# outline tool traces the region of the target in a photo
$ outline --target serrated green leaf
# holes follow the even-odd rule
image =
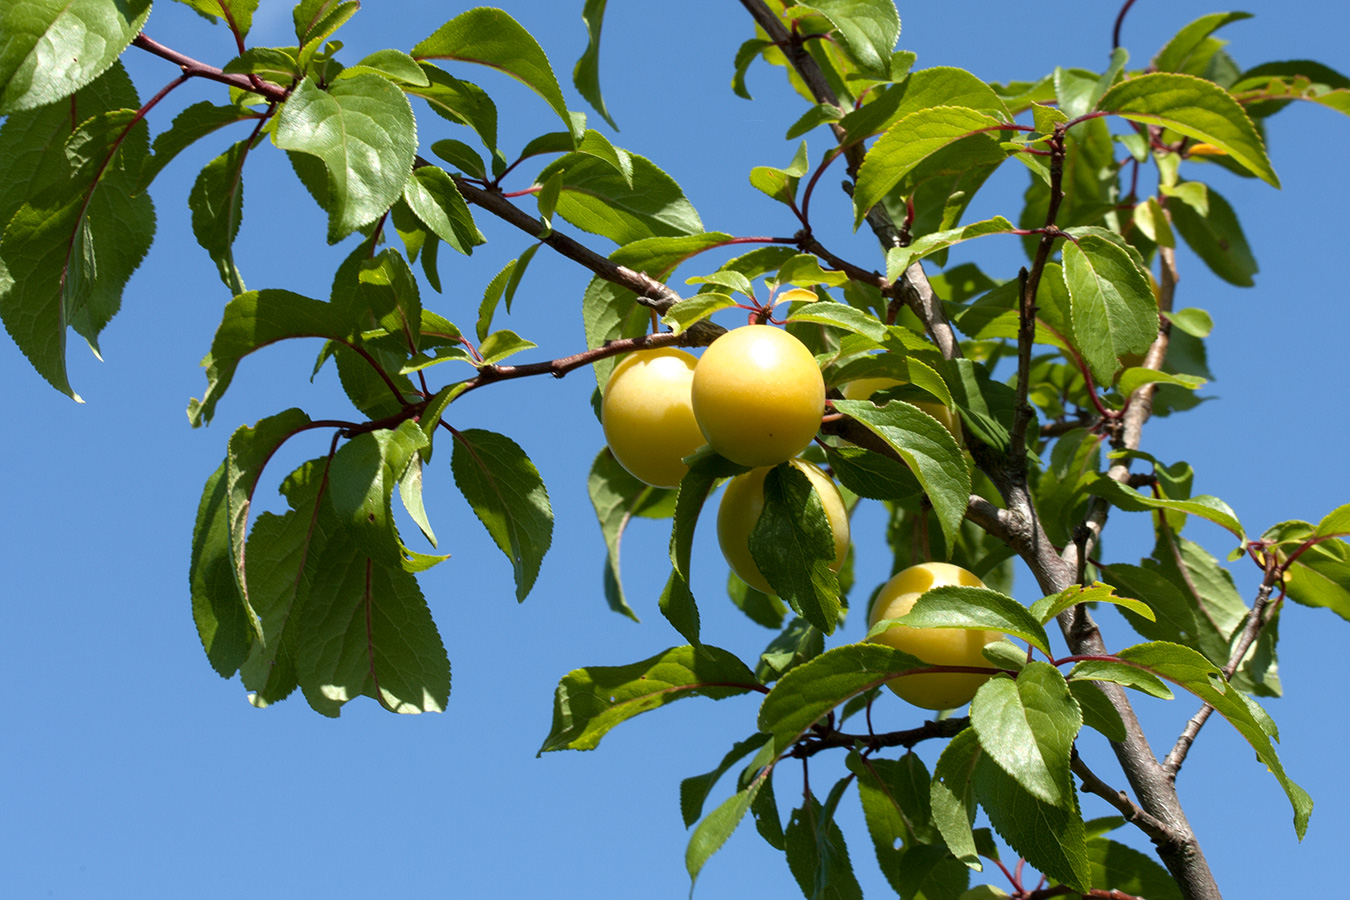
[[[205,101],[189,106],[175,117],[171,127],[154,138],[153,153],[142,167],[137,186],[137,192],[145,189],[165,166],[191,144],[223,127],[240,121],[257,118],[257,114],[248,109],[233,105],[220,106]]]
[[[956,735],[942,751],[934,770],[930,793],[930,802],[934,822],[952,855],[969,868],[981,872],[982,866],[972,828],[976,813],[975,772],[983,751],[976,732],[968,727]]]
[[[1153,859],[1135,849],[1100,836],[1088,838],[1087,849],[1092,876],[1092,887],[1096,890],[1112,890],[1153,900],[1182,900],[1182,895],[1173,877]]]
[[[1126,252],[1111,242],[1089,235],[1065,245],[1063,252],[1064,280],[1070,296],[1074,334],[1085,359],[1099,383],[1110,384],[1120,366],[1119,359],[1126,354],[1144,354],[1157,336],[1158,326],[1157,306],[1148,279]]]
[[[534,37],[514,19],[503,10],[480,7],[465,12],[444,24],[427,38],[412,48],[412,55],[418,59],[448,59],[485,65],[505,73],[528,87],[546,101],[577,139],[581,139],[581,132],[569,114],[558,82],[546,55]]]
[[[1159,246],[1171,248],[1175,247],[1175,241],[1169,221],[1155,197],[1151,197],[1135,205],[1132,217],[1135,226],[1151,241]]]
[[[1166,127],[1199,141],[1215,145],[1267,183],[1279,188],[1279,180],[1271,166],[1262,140],[1241,106],[1224,89],[1213,83],[1190,75],[1156,72],[1127,80],[1108,91],[1097,103],[1096,108],[1138,122]]]
[[[1063,676],[1051,664],[1037,660],[1028,663],[1015,680],[1000,676],[993,678],[980,687],[971,704],[970,719],[986,755],[993,760],[1024,789],[1039,800],[1067,811],[1076,810],[1075,791],[1069,765],[1073,742],[1082,724],[1081,712],[1073,699]]]
[[[151,0],[33,0],[6,4],[0,11],[0,32],[6,39],[0,43],[0,115],[8,115],[53,103],[90,84],[111,67],[141,29],[150,13]]]
[[[874,316],[847,304],[828,302],[819,302],[798,306],[788,318],[788,322],[813,322],[819,324],[834,326],[861,335],[878,342],[882,341],[888,334],[887,327]]]
[[[1100,476],[1087,487],[1090,493],[1107,498],[1114,505],[1127,511],[1148,511],[1154,509],[1172,510],[1202,517],[1228,530],[1241,540],[1245,538],[1245,533],[1233,510],[1223,501],[1209,495],[1199,495],[1186,500],[1170,500],[1150,497],[1105,476]]]
[[[1010,233],[1015,227],[1000,215],[991,219],[971,224],[960,228],[932,233],[918,239],[907,247],[891,248],[887,253],[887,279],[893,282],[900,278],[913,262],[945,249],[957,243],[992,234]]]
[[[1070,682],[1087,681],[1103,681],[1117,684],[1138,690],[1160,699],[1168,700],[1173,699],[1174,694],[1161,679],[1149,672],[1127,663],[1104,659],[1102,660],[1084,660],[1077,663],[1067,676]]]
[[[400,84],[418,87],[430,87],[430,80],[417,61],[404,52],[393,49],[383,49],[370,54],[338,74],[334,80],[346,79],[362,74],[376,74]]]
[[[720,310],[736,306],[738,301],[724,293],[708,291],[698,293],[675,304],[661,319],[662,323],[670,327],[672,332],[676,334],[682,333],[695,323],[707,319]]]
[[[762,768],[767,761],[764,751],[769,748],[763,747],[750,766],[758,773],[751,781],[722,803],[700,823],[691,836],[685,855],[686,868],[691,880],[691,892],[699,874],[709,858],[718,851],[754,804],[761,791],[769,785],[769,770]]]
[[[490,152],[497,155],[497,111],[494,103],[484,90],[473,83],[456,78],[431,62],[418,61],[429,82],[427,87],[405,86],[405,92],[411,96],[416,96],[426,101],[431,109],[446,120],[472,128]]]
[[[731,653],[709,645],[698,648],[687,646],[671,648],[645,660],[625,666],[609,667],[590,667],[574,670],[561,680],[555,692],[552,727],[539,752],[567,749],[587,750],[595,747],[610,729],[632,717],[687,697],[704,696],[717,700],[754,690],[759,686],[749,669]]]
[[[812,794],[806,798],[806,806],[793,811],[785,831],[787,862],[804,895],[812,900],[862,900],[862,890],[854,874],[842,831],[834,819],[834,810],[845,781],[838,783],[823,807]]]
[[[1080,892],[1089,890],[1091,875],[1087,857],[1085,831],[1075,793],[1068,794],[1069,806],[1063,807],[1047,803],[1028,792],[985,753],[976,761],[974,781],[978,798],[995,829],[1017,854],[1054,881],[1065,884]]]
[[[301,337],[318,337],[341,341],[348,340],[349,324],[343,320],[337,308],[329,304],[286,291],[273,289],[247,292],[236,297],[227,304],[209,353],[202,364],[207,370],[208,385],[202,399],[190,401],[188,415],[194,427],[208,423],[214,414],[215,405],[228,388],[240,360],[257,349],[283,339]]]
[[[1287,573],[1285,586],[1288,596],[1305,605],[1328,608],[1345,619],[1350,619],[1350,545],[1340,539],[1328,538],[1311,545],[1294,560]],[[1306,523],[1282,523],[1267,531],[1266,536],[1271,539],[1286,538],[1289,526],[1298,527],[1294,545],[1287,547],[1286,554],[1310,535],[1311,526]]]
[[[323,162],[327,175],[328,242],[334,243],[383,214],[402,195],[409,180],[417,144],[415,123],[409,101],[393,83],[378,75],[360,75],[320,89],[309,77],[302,81],[279,111],[272,138],[279,148],[316,157]]]
[[[860,422],[898,453],[918,479],[932,503],[948,545],[952,545],[968,504],[970,495],[970,474],[959,446],[944,426],[912,405],[901,401],[892,401],[880,408],[866,401],[841,401],[833,401],[836,409]]]
[[[337,531],[326,541],[300,613],[297,670],[299,683],[313,709],[326,715],[337,716],[343,704],[361,694],[375,697],[387,710],[400,713],[443,712],[450,690],[450,665],[433,620],[414,577],[398,566],[385,566],[365,555],[345,531]]]
[[[791,465],[781,464],[768,472],[763,481],[763,509],[749,536],[749,547],[752,559],[778,595],[811,624],[825,634],[832,634],[838,623],[840,604],[839,580],[833,568],[836,558],[834,535],[821,498],[808,477]]]
[[[517,599],[522,602],[536,580],[542,560],[551,543],[553,515],[547,492],[537,469],[519,446],[508,437],[481,429],[469,429],[455,434],[452,468],[456,483],[495,542],[511,562],[514,569]]]
[[[1082,714],[1083,725],[1092,728],[1114,742],[1124,743],[1128,736],[1124,722],[1119,712],[1100,689],[1087,681],[1070,681],[1068,687]]]
[[[513,297],[528,266],[541,244],[532,244],[516,259],[508,263],[491,281],[485,291],[484,296],[479,308],[479,316],[476,328],[477,336],[480,342],[487,338],[498,301],[503,301],[509,315]]]
[[[859,643],[835,648],[790,671],[779,680],[761,705],[758,719],[759,729],[774,734],[776,751],[783,754],[817,721],[838,705],[907,671],[930,667],[916,657],[884,645],[872,643]]]
[[[1294,811],[1294,827],[1300,841],[1305,834],[1313,803],[1311,796],[1288,777],[1271,743],[1267,716],[1253,715],[1254,703],[1224,681],[1221,670],[1194,650],[1175,644],[1154,642],[1129,647],[1117,654],[1122,660],[1142,667],[1185,688],[1224,716],[1252,746],[1258,758],[1277,779],[1288,796]]]
[[[780,266],[777,274],[773,280],[780,286],[786,285],[807,288],[823,285],[834,287],[843,287],[849,283],[849,276],[842,271],[825,269],[821,266],[819,258],[810,254],[796,254],[789,258]]]
[[[1337,508],[1323,517],[1314,530],[1313,537],[1322,538],[1345,535],[1350,532],[1350,504],[1346,504]]]
[[[233,244],[242,222],[244,190],[242,172],[249,150],[248,141],[241,141],[206,165],[199,174],[189,195],[193,232],[198,244],[208,252],[224,285],[236,296],[245,292],[246,286],[234,260]]]
[[[868,152],[859,170],[853,198],[855,231],[870,209],[912,172],[954,144],[968,141],[970,152],[961,160],[964,167],[1001,161],[1009,154],[999,146],[999,120],[976,111],[954,107],[937,107],[912,113],[894,124]]]
[[[224,462],[207,480],[198,508],[192,541],[189,575],[193,619],[208,660],[214,670],[224,678],[232,677],[249,653],[255,634],[236,574],[230,536],[230,522]]]
[[[1181,236],[1213,272],[1224,280],[1237,286],[1249,287],[1254,284],[1253,277],[1259,270],[1235,212],[1225,199],[1211,187],[1206,190],[1207,213],[1199,212],[1187,203],[1169,204],[1173,222]]]
[[[647,159],[636,154],[628,154],[632,167],[631,177],[627,178],[608,161],[586,153],[573,153],[553,162],[539,173],[535,183],[544,184],[557,173],[562,173],[562,193],[558,201],[557,214],[577,227],[624,245],[646,238],[691,235],[704,230],[698,214],[677,183]]]
[[[1250,13],[1240,12],[1229,12],[1206,15],[1190,23],[1179,31],[1153,58],[1153,68],[1161,72],[1178,72],[1185,71],[1185,65],[1191,56],[1213,32],[1224,26],[1233,22],[1251,18]]]
[[[487,180],[487,172],[481,157],[475,150],[462,142],[451,139],[443,139],[432,144],[432,152],[454,167],[473,177],[483,180]]]
[[[1093,602],[1107,602],[1121,606],[1150,621],[1155,621],[1156,617],[1148,604],[1133,598],[1117,596],[1112,586],[1097,582],[1089,586],[1072,585],[1055,595],[1048,595],[1031,606],[1031,614],[1040,622],[1044,624],[1055,618],[1062,612],[1079,604]]]
[[[298,81],[304,74],[297,59],[298,48],[253,47],[248,49],[222,67],[222,72],[226,74],[247,74],[258,75],[261,79],[281,85],[287,85],[294,81]],[[247,113],[249,104],[241,104],[235,103],[233,107]]]
[[[757,733],[742,741],[738,741],[727,753],[717,767],[707,773],[683,779],[680,784],[680,807],[685,826],[689,828],[702,817],[703,806],[712,789],[726,772],[736,763],[749,754],[763,747],[770,737],[765,734]]]
[[[836,29],[850,58],[863,73],[878,79],[891,78],[891,54],[902,30],[899,15],[892,0],[811,0],[809,7],[824,15]]]
[[[1196,390],[1207,383],[1206,379],[1190,375],[1175,375],[1147,368],[1131,367],[1122,372],[1116,387],[1122,396],[1129,397],[1139,388],[1145,385],[1157,383],[1173,385],[1186,390]]]
[[[614,458],[608,448],[603,448],[593,461],[588,478],[588,491],[599,522],[608,552],[607,564],[615,591],[608,596],[612,609],[638,622],[638,618],[626,601],[622,588],[620,573],[620,546],[624,530],[631,518],[640,508],[655,501],[658,496],[669,495],[672,491],[646,485],[627,472]]]
[[[534,342],[528,341],[509,329],[503,329],[492,333],[483,339],[479,349],[482,357],[481,365],[493,365],[514,354],[537,346]]]
[[[411,210],[434,234],[460,253],[471,254],[474,247],[487,241],[474,222],[471,212],[450,175],[436,166],[419,166],[405,185],[403,196]]]
[[[756,677],[766,684],[779,680],[788,672],[824,652],[824,638],[822,633],[804,620],[796,616],[761,653],[756,669]],[[780,623],[783,615],[781,601],[771,595],[759,595],[780,605],[778,615]],[[732,576],[730,580],[743,584]]]
[[[334,455],[329,470],[329,500],[335,516],[362,554],[382,565],[399,566],[403,564],[402,547],[393,518],[391,499],[394,486],[400,482],[417,453],[428,445],[427,437],[414,421],[406,420],[395,430],[386,429],[360,434],[343,444]]]
[[[846,444],[835,447],[826,445],[826,455],[835,479],[842,485],[860,496],[871,499],[892,500],[915,496],[922,493],[923,489],[907,465],[886,456]]]
[[[146,129],[135,120],[136,94],[119,63],[76,96],[92,117],[77,125],[71,119],[69,106],[17,112],[8,117],[0,134],[0,153],[19,163],[7,176],[18,179],[26,170],[32,180],[4,190],[0,202],[6,224],[0,240],[0,319],[34,368],[57,389],[78,400],[68,381],[66,366],[67,327],[76,330],[98,354],[98,334],[120,307],[122,290],[150,246],[155,232],[154,208],[148,196],[134,194],[136,178],[147,156]]]
[[[1166,317],[1174,327],[1194,337],[1205,338],[1209,336],[1213,328],[1213,319],[1206,310],[1195,308],[1187,308],[1166,313]]]
[[[898,618],[881,620],[869,629],[868,638],[882,633],[897,624],[919,628],[951,628],[996,630],[1027,641],[1048,656],[1052,656],[1047,635],[1035,616],[1015,600],[989,588],[953,586],[934,587],[923,593],[905,615]]]
[[[914,72],[898,83],[873,92],[867,102],[846,115],[841,123],[846,132],[844,143],[851,144],[887,130],[906,116],[918,111],[938,106],[967,108],[989,114],[1003,121],[1010,121],[1012,116],[1008,106],[995,90],[970,72],[954,67],[935,67]]]
[[[620,130],[608,111],[602,95],[599,80],[599,54],[603,21],[607,0],[586,0],[581,17],[587,28],[588,36],[588,45],[582,56],[578,59],[573,71],[573,82],[579,92],[616,132]]]

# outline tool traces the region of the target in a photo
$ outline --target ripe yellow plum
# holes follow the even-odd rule
[[[749,536],[764,508],[764,480],[772,467],[762,467],[737,476],[727,483],[719,508],[717,523],[718,540],[724,556],[735,574],[752,587],[767,594],[776,593],[755,563],[749,548]],[[835,555],[831,568],[836,572],[843,564],[850,542],[849,519],[840,491],[829,476],[810,462],[794,459],[789,464],[807,476],[820,499],[833,534]]]
[[[1004,633],[994,630],[950,628],[919,628],[897,625],[870,639],[903,651],[934,665],[969,666],[992,666],[982,655],[984,645],[1005,638]],[[906,568],[883,586],[872,606],[868,621],[869,629],[883,619],[898,617],[908,612],[922,594],[934,588],[945,586],[985,587],[983,582],[971,572],[955,565],[939,562],[930,562]],[[921,708],[937,710],[958,708],[971,701],[979,687],[992,675],[953,672],[907,675],[888,682],[887,686],[901,698]]]
[[[771,325],[748,325],[723,334],[704,351],[695,370],[692,388],[693,412],[707,441],[719,454],[741,465],[757,467],[772,466],[794,457],[809,445],[819,429],[824,410],[825,390],[821,372],[810,351],[797,338]]]
[[[660,348],[630,353],[616,366],[605,387],[601,405],[602,426],[611,452],[626,470],[645,483],[659,487],[676,487],[688,469],[681,459],[706,443],[691,408],[691,388],[697,357],[676,348]]]

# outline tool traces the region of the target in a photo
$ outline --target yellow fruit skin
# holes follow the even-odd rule
[[[690,393],[697,357],[672,347],[632,352],[616,366],[606,385],[601,404],[602,425],[610,450],[623,467],[641,481],[657,487],[676,487],[688,469],[681,460],[706,443],[693,414]]]
[[[749,536],[764,509],[763,482],[772,467],[762,467],[737,476],[727,483],[719,508],[717,524],[718,539],[724,556],[735,574],[752,587],[767,594],[776,593],[755,564],[749,548]],[[835,560],[831,567],[836,573],[842,565],[849,547],[850,537],[848,514],[837,486],[824,472],[811,463],[794,459],[789,463],[807,476],[820,498],[833,533],[835,549]]]
[[[851,381],[842,386],[841,392],[846,400],[866,400],[879,391],[905,384],[906,382],[887,377],[869,377]],[[934,418],[944,426],[956,439],[958,446],[964,447],[960,418],[956,412],[940,403],[924,401],[907,401]]]
[[[720,455],[742,465],[756,467],[772,466],[796,456],[809,445],[818,431],[824,411],[825,387],[819,368],[806,346],[783,330],[765,324],[738,328],[721,336],[702,353],[693,378],[692,399],[694,414],[707,441]]]
[[[897,625],[870,639],[906,652],[934,665],[971,666],[992,666],[982,655],[984,645],[1005,638],[1003,633],[993,630],[947,628],[915,628]],[[868,621],[869,629],[881,620],[900,616],[908,612],[921,594],[933,588],[945,586],[984,587],[983,581],[967,570],[949,563],[929,562],[905,569],[884,585],[873,604]],[[887,687],[903,699],[916,706],[933,710],[954,709],[968,704],[982,684],[992,676],[970,673],[931,673],[905,676],[887,682]]]

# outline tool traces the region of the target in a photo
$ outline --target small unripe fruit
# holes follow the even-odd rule
[[[901,650],[933,665],[991,667],[981,652],[985,645],[1005,638],[1004,633],[995,630],[948,628],[919,628],[897,625],[869,639]],[[868,621],[869,629],[883,619],[899,617],[908,612],[922,594],[936,587],[949,586],[984,587],[983,581],[967,570],[948,563],[930,562],[904,569],[883,586],[872,606]],[[971,701],[979,687],[993,675],[951,672],[901,676],[888,682],[886,686],[903,699],[921,708],[937,710],[958,708]]]
[[[688,469],[682,459],[706,443],[693,414],[690,393],[697,357],[672,347],[631,352],[616,366],[606,384],[601,403],[602,426],[611,452],[622,466],[641,481],[657,487],[676,487]]]
[[[776,593],[756,564],[749,548],[749,536],[764,509],[764,481],[772,467],[762,467],[737,476],[727,483],[718,512],[717,527],[719,543],[725,558],[735,574],[752,587],[764,593]],[[789,463],[809,479],[820,499],[833,534],[835,555],[831,568],[837,572],[845,560],[850,540],[848,515],[840,491],[828,475],[811,463],[795,459]]]
[[[818,431],[824,411],[825,391],[823,378],[811,352],[799,340],[781,329],[765,325],[750,325],[733,330],[716,339],[704,352],[695,371],[692,389],[693,411],[704,436],[717,453],[741,465],[756,467],[773,466],[796,456],[808,446]]]

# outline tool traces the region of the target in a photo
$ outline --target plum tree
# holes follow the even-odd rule
[[[1279,695],[1276,630],[1291,601],[1350,618],[1350,505],[1250,532],[1222,499],[1197,493],[1189,464],[1148,453],[1141,435],[1151,416],[1188,413],[1207,379],[1211,315],[1178,302],[1182,247],[1225,284],[1251,287],[1257,267],[1236,210],[1217,190],[1229,173],[1279,185],[1265,142],[1271,118],[1296,101],[1350,112],[1350,78],[1307,60],[1243,67],[1215,34],[1244,14],[1209,15],[1185,26],[1143,65],[1118,45],[1125,1],[1101,72],[1060,66],[1040,80],[995,82],[897,50],[900,20],[892,0],[745,0],[744,41],[729,63],[738,95],[757,60],[782,70],[805,111],[783,123],[791,139],[811,135],[785,166],[754,165],[749,184],[778,205],[763,229],[736,235],[705,224],[681,186],[653,161],[617,145],[597,74],[604,0],[583,2],[588,42],[573,83],[610,129],[593,128],[567,101],[541,44],[506,11],[477,6],[457,13],[413,46],[356,56],[337,37],[360,3],[301,0],[278,46],[249,45],[256,0],[183,0],[228,31],[233,50],[209,63],[147,35],[148,0],[0,5],[0,154],[0,318],[37,373],[74,399],[65,351],[71,331],[95,347],[155,235],[155,177],[194,143],[216,148],[187,195],[193,234],[228,297],[205,361],[206,387],[187,409],[193,427],[211,422],[239,367],[259,349],[319,338],[314,374],[333,372],[352,410],[318,416],[290,406],[234,430],[202,490],[189,553],[191,613],[209,665],[266,708],[296,693],[326,717],[363,695],[394,713],[441,712],[450,701],[450,659],[418,577],[441,562],[422,487],[445,467],[527,599],[554,538],[554,511],[539,467],[512,437],[470,424],[469,403],[506,383],[593,371],[607,441],[586,478],[609,558],[596,593],[627,615],[619,544],[634,516],[670,520],[669,574],[654,604],[680,642],[638,662],[580,667],[560,678],[543,750],[592,749],[620,723],[686,698],[754,697],[738,740],[712,772],[687,779],[680,792],[691,880],[748,816],[809,897],[861,895],[837,811],[856,790],[882,878],[902,896],[944,900],[1009,893],[981,879],[1003,870],[1017,900],[1062,896],[1219,898],[1219,890],[1177,791],[1188,752],[1214,713],[1232,725],[1287,796],[1301,838],[1312,800],[1282,766],[1262,698]],[[315,285],[246,287],[238,254],[244,172],[274,150],[325,214],[322,237],[343,256]],[[579,337],[567,356],[521,362],[537,343],[498,323],[538,249],[574,263],[591,280],[572,312]],[[729,601],[773,636],[732,650],[720,647],[694,539],[708,498],[728,478],[717,531],[734,570]],[[853,503],[882,524],[886,571],[871,622],[905,613],[911,623],[861,641],[847,559]],[[445,247],[463,267],[486,233],[530,238],[469,308],[436,302]],[[1187,698],[1199,708],[1158,759],[1132,706],[1136,695]],[[1223,564],[1182,531],[1197,518],[1225,530],[1261,584],[1249,602]],[[1102,549],[1109,520],[1143,514],[1152,544],[1143,562],[1113,562]],[[1029,179],[1008,215],[964,221],[985,184],[1012,171]],[[874,703],[884,685],[928,709],[972,703],[968,716],[909,721]],[[516,79],[544,105],[499,104],[469,77],[477,65]],[[878,370],[897,374],[942,405],[867,402]],[[120,58],[130,52],[164,61],[168,82],[144,102]],[[216,91],[164,123],[159,105],[189,83]],[[327,449],[283,473],[275,469],[311,431],[325,435]],[[998,243],[1026,250],[1024,263],[948,258]],[[1156,850],[1156,861],[1107,836],[1129,824]],[[511,324],[538,337],[563,331],[553,314]],[[528,119],[532,137],[502,139],[501,112]],[[843,179],[839,221],[827,221],[822,189]],[[254,512],[260,485],[280,489],[277,511]],[[1116,816],[1084,821],[1088,794]],[[704,803],[731,772],[726,798],[705,816]],[[1107,627],[1094,614],[1104,603],[1122,611]],[[838,780],[818,797],[831,757]],[[931,770],[918,753],[942,741]],[[1030,582],[1012,587],[1013,558]]]

